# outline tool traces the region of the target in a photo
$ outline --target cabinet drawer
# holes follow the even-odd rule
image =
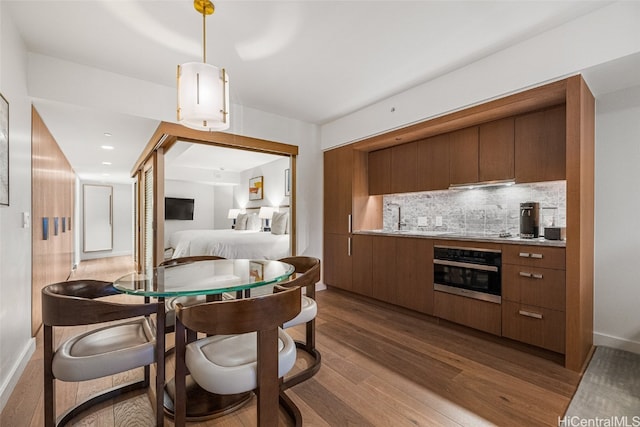
[[[502,305],[502,336],[560,353],[565,353],[565,313],[561,311],[553,310],[534,306],[530,306],[503,300]]]
[[[565,289],[565,271],[535,267],[523,266],[506,264],[503,267],[502,277],[503,281],[502,295],[503,299],[523,304],[542,307],[560,311],[564,311],[566,298]]]
[[[503,245],[503,264],[512,264],[526,266],[532,266],[544,268],[560,269],[565,270],[565,248],[519,245]]]
[[[501,305],[493,303],[436,291],[434,293],[434,315],[437,317],[497,335],[500,335],[501,327]]]

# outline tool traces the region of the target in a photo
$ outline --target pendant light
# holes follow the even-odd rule
[[[194,7],[203,17],[203,62],[190,62],[178,66],[177,75],[177,86],[178,96],[177,117],[178,123],[194,129],[201,130],[218,131],[228,129],[230,125],[228,76],[223,68],[219,68],[206,63],[206,16],[213,14],[215,9],[213,3],[209,0],[194,0]]]

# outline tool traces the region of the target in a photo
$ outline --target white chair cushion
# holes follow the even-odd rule
[[[175,307],[178,302],[185,306],[190,306],[199,304],[206,303],[206,295],[199,295],[195,296],[184,296],[169,298],[165,300],[165,327],[171,326],[175,326]],[[235,299],[235,297],[228,293],[222,293],[222,300],[228,300]]]
[[[151,321],[147,318],[141,318],[132,322],[123,323],[104,327],[83,333],[64,342],[55,353],[52,364],[53,373],[56,378],[63,381],[76,382],[99,378],[154,363],[155,359],[155,330]]]
[[[217,394],[234,394],[253,390],[257,388],[257,367],[256,332],[238,335],[216,336],[206,338],[187,345],[185,359],[186,365],[195,381],[204,389]],[[291,370],[295,363],[296,357],[296,348],[293,339],[280,328],[277,333],[279,338],[278,347],[279,352],[278,367],[278,376],[282,377]]]
[[[312,320],[316,317],[317,313],[317,304],[315,300],[305,295],[302,296],[301,310],[299,314],[295,317],[283,325],[283,329],[306,323]]]

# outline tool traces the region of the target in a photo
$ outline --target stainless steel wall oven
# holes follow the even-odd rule
[[[467,247],[440,246],[434,246],[434,290],[501,304],[501,250]]]

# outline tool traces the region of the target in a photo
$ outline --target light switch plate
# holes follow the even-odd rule
[[[438,226],[442,226],[442,216],[436,216],[435,221],[435,225]]]
[[[427,218],[428,217],[418,217],[418,224],[416,225],[423,227],[428,225]]]
[[[28,212],[23,212],[22,215],[22,227],[25,228],[29,228],[30,226],[30,213]]]

